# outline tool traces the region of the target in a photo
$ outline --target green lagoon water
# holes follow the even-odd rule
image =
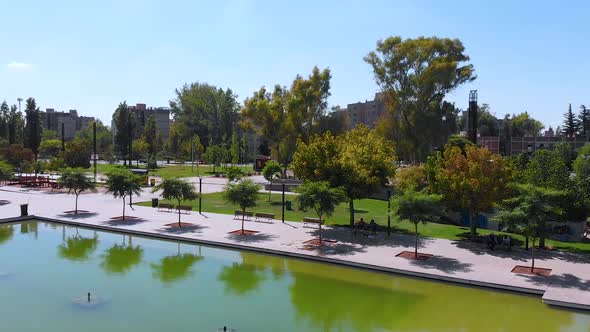
[[[546,306],[536,297],[452,285],[273,256],[142,238],[46,223],[27,222],[22,224],[0,225],[0,331],[14,332],[25,331],[67,332],[80,331],[112,332],[117,331],[215,331],[225,325],[240,331],[534,331],[590,331],[590,317],[587,313],[563,310]],[[75,304],[73,300],[83,298],[89,291],[105,301],[100,305],[88,307]]]

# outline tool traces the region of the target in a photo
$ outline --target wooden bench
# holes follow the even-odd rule
[[[320,219],[316,218],[308,217],[304,217],[302,221],[303,223],[303,227],[314,227],[314,225],[317,225],[318,229],[320,224]],[[321,223],[323,224],[323,220]]]
[[[181,205],[177,205],[176,208],[178,210],[187,214],[190,214],[192,210],[192,206]]]
[[[275,218],[275,214],[269,213],[262,213],[259,212],[255,213],[255,221],[260,222],[264,221],[269,222],[273,222],[271,221]]]
[[[160,203],[158,206],[158,211],[166,210],[166,212],[172,212],[174,208],[174,205],[172,204]]]
[[[244,212],[240,210],[236,210],[234,215],[234,219],[241,219],[243,215],[243,218],[244,216],[246,220],[250,220],[253,215],[253,212]]]

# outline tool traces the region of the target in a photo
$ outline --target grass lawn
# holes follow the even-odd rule
[[[387,202],[373,199],[363,199],[355,201],[355,219],[359,220],[362,216],[367,223],[373,218],[379,225],[387,226]],[[469,234],[469,228],[454,225],[431,223],[419,225],[420,236],[457,240],[468,238]],[[222,198],[222,193],[203,194],[201,211],[225,214],[233,214],[239,207],[228,204]],[[271,194],[271,202],[268,202],[268,194],[261,194],[258,202],[258,206],[250,211],[259,212],[274,213],[276,219],[281,219],[281,194]],[[547,240],[547,245],[562,250],[590,254],[590,242],[580,243],[570,243],[551,240]],[[349,225],[349,215],[348,202],[339,205],[332,216],[325,223],[335,225]],[[286,196],[287,200],[293,201],[293,210],[285,210],[285,219],[289,221],[300,221],[305,217],[317,217],[311,209],[306,212],[299,210],[293,196]],[[392,217],[391,223],[393,232],[413,233],[414,225],[408,222],[400,222]],[[183,205],[192,205],[194,210],[198,210],[198,200],[183,202]],[[480,229],[477,233],[484,235],[493,233],[504,234],[495,231]],[[509,234],[518,241],[524,242],[524,237],[514,234]],[[138,205],[151,206],[151,202],[143,202]],[[164,203],[176,204],[176,202],[162,201]]]
[[[154,176],[167,177],[196,177],[200,175],[210,175],[214,174],[212,165],[195,165],[193,173],[192,170],[191,165],[166,165],[168,166],[161,167],[155,170],[150,170],[149,174]],[[117,168],[124,168],[124,166],[116,164],[97,164],[97,173],[103,174]],[[254,172],[251,166],[238,166],[245,172]],[[216,173],[224,173],[224,168],[222,167],[216,167]],[[93,165],[86,170],[93,173]],[[145,165],[140,165],[140,168],[145,168]]]

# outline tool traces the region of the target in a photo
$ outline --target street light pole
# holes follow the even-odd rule
[[[285,223],[285,187],[284,178],[282,181],[282,223]]]
[[[191,139],[191,173],[194,173],[194,139]]]
[[[199,214],[202,214],[202,207],[201,209],[202,203],[202,179],[200,176],[199,181]]]

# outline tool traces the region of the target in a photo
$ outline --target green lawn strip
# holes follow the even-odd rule
[[[167,165],[154,170],[150,170],[149,174],[154,176],[165,177],[196,177],[200,175],[210,175],[214,174],[212,165],[195,165],[193,172],[191,165]],[[121,168],[125,168],[125,166],[116,164],[97,164],[97,173],[104,174],[114,169]],[[252,166],[238,166],[245,172],[254,172]],[[224,173],[224,167],[216,167],[216,173]],[[93,165],[86,170],[89,172],[93,172]],[[138,167],[144,169],[144,165]],[[131,168],[137,168],[135,165]]]
[[[355,200],[355,219],[359,220],[362,216],[367,223],[373,218],[379,225],[387,226],[387,202],[373,199]],[[432,223],[419,225],[420,236],[453,240],[463,240],[469,238],[469,228],[455,225]],[[203,194],[202,203],[202,211],[207,212],[233,215],[239,208],[226,203],[222,198],[222,193]],[[257,207],[250,210],[254,212],[275,213],[275,219],[281,219],[281,194],[271,194],[271,202],[268,202],[268,194],[261,193]],[[590,243],[573,243],[548,240],[546,244],[560,250],[590,254]],[[285,210],[285,220],[290,221],[300,221],[305,217],[317,217],[312,210],[300,211],[292,195],[287,195],[286,200],[292,200],[293,210]],[[348,203],[343,203],[337,207],[333,215],[325,223],[335,225],[349,225],[349,214]],[[393,232],[413,234],[413,224],[406,222],[400,222],[392,217],[391,223]],[[483,229],[479,229],[478,233],[482,235],[493,234],[507,234],[506,233]],[[198,200],[183,202],[183,205],[191,205],[194,210],[198,210]],[[516,234],[509,234],[519,242],[524,243],[524,237]],[[151,202],[142,202],[138,205],[151,206]],[[176,204],[176,202],[165,201],[161,203]]]

